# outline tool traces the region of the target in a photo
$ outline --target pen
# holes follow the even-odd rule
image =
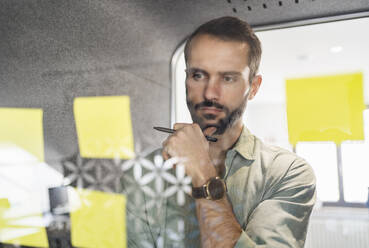
[[[163,132],[170,133],[174,133],[176,130],[168,128],[162,127],[152,127],[156,130]],[[217,138],[211,137],[209,136],[205,136],[208,141],[213,142],[217,142]]]

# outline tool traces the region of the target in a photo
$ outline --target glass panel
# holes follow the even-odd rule
[[[317,181],[317,199],[321,201],[338,201],[339,197],[338,177],[337,164],[337,159],[336,146],[333,142],[321,143],[306,142],[301,142],[296,145],[296,153],[307,160],[312,167],[314,169]]]
[[[365,136],[366,134],[365,142],[357,143],[352,143],[346,142],[342,144],[342,153],[343,175],[344,193],[345,201],[354,202],[366,202],[368,199],[369,177],[369,158],[368,154],[369,148],[369,110],[364,110],[364,116]]]
[[[276,145],[292,151],[292,145],[289,143],[288,138],[287,122],[286,113],[286,108],[285,104],[272,104],[270,103],[254,104],[251,101],[247,108],[244,117],[244,122],[251,132],[268,144]]]
[[[259,91],[254,100],[248,102],[244,120],[248,128],[257,136],[268,143],[291,149],[288,139],[286,115],[286,92],[285,85],[286,79],[326,76],[342,74],[359,73],[364,74],[364,104],[369,105],[369,94],[368,79],[369,67],[367,61],[369,50],[366,45],[369,41],[369,35],[361,31],[367,29],[369,18],[359,19],[299,27],[256,32],[264,48],[259,72],[264,77]],[[306,247],[353,247],[367,247],[369,242],[367,213],[366,209],[350,208],[339,208],[321,207],[321,204],[316,204],[310,223]],[[335,202],[339,200],[339,195],[336,145],[332,142],[303,142],[299,142],[296,147],[297,154],[306,159],[314,169],[317,180],[317,196],[319,201]],[[343,177],[345,201],[366,202],[368,182],[369,169],[367,154],[369,150],[368,146],[361,143],[345,142],[341,145],[343,168]],[[175,85],[176,89],[176,118],[174,122],[191,122],[185,102],[185,76],[184,72],[185,66],[182,53],[178,65]],[[367,127],[365,139],[367,144],[369,137]],[[361,37],[358,40],[352,37]],[[342,30],[346,32],[343,37]],[[315,100],[313,96],[311,101]]]

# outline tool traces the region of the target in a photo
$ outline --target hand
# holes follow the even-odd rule
[[[176,157],[180,159],[185,167],[186,174],[192,178],[192,183],[194,187],[199,187],[206,183],[209,178],[217,176],[216,170],[211,161],[209,153],[209,142],[206,140],[205,135],[210,135],[217,131],[215,127],[206,128],[203,133],[198,124],[175,123],[174,128],[176,132],[168,137],[163,143],[162,157],[166,160],[172,157]]]

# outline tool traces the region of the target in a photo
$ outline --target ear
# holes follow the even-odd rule
[[[262,76],[260,75],[256,75],[253,79],[251,85],[250,94],[249,92],[248,100],[252,100],[255,96],[258,91],[260,86],[262,82]]]

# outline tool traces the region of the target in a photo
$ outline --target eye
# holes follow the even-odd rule
[[[237,77],[233,75],[225,75],[223,78],[224,81],[229,83],[237,81]]]
[[[192,78],[196,81],[198,81],[204,79],[205,77],[204,73],[200,72],[195,72],[192,74]]]

